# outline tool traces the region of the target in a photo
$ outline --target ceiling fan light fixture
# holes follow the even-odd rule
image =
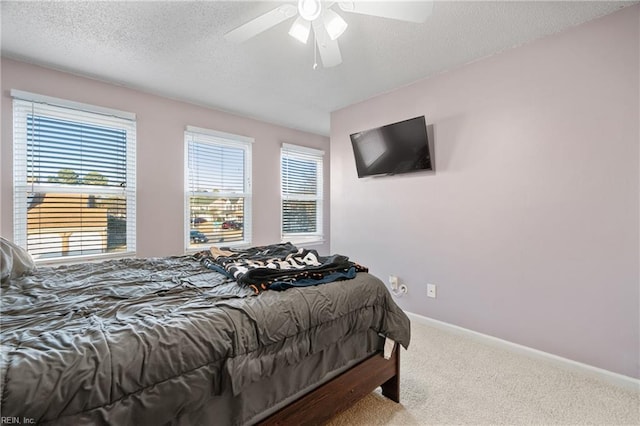
[[[301,17],[308,21],[312,21],[316,19],[320,16],[321,10],[321,4],[320,0],[298,0],[298,11]]]
[[[307,43],[309,37],[311,24],[310,22],[299,16],[294,22],[289,30],[289,34],[296,39],[305,44]]]
[[[343,34],[346,29],[348,25],[346,21],[339,15],[333,10],[327,9],[324,13],[323,19],[325,27],[329,36],[331,40],[335,40]]]

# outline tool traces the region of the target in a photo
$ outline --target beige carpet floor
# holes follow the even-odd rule
[[[494,346],[484,344],[476,339],[418,323],[412,324],[412,339],[409,350],[401,352],[401,403],[397,404],[385,398],[377,391],[369,395],[354,406],[328,422],[328,426],[359,425],[640,425],[640,392],[615,386],[589,376],[563,369],[547,361],[535,359]]]

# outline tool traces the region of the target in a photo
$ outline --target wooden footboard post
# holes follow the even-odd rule
[[[381,385],[383,395],[397,403],[401,402],[400,401],[400,347],[397,343],[394,350],[395,366],[396,374],[388,380]]]

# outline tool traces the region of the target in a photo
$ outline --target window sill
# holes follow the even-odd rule
[[[219,247],[240,248],[246,248],[251,247],[251,243],[246,241],[235,241],[237,242],[219,243],[206,243],[200,246],[194,246],[185,248],[185,254],[190,255],[204,250],[208,250],[212,247],[216,247],[221,248]]]
[[[316,246],[324,244],[326,242],[324,239],[320,239],[308,240],[302,239],[298,240],[294,239],[286,239],[288,240],[283,240],[280,242],[284,243],[289,242],[297,246],[307,247],[308,246]]]
[[[136,257],[136,252],[124,252],[118,253],[95,256],[96,255],[78,256],[63,258],[63,257],[47,259],[34,259],[35,266],[52,266],[69,265],[79,263],[95,263],[108,260],[126,258],[131,258]]]

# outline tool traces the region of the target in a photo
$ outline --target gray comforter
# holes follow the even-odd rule
[[[149,259],[124,259],[51,268],[39,268],[35,274],[11,280],[2,287],[1,414],[46,424],[164,424],[196,410],[210,398],[221,393],[222,383],[229,383],[234,395],[253,382],[270,376],[281,366],[294,364],[353,333],[372,329],[408,347],[409,341],[409,320],[395,304],[381,281],[366,273],[359,273],[355,279],[278,292],[268,291],[258,295],[187,257]]]

